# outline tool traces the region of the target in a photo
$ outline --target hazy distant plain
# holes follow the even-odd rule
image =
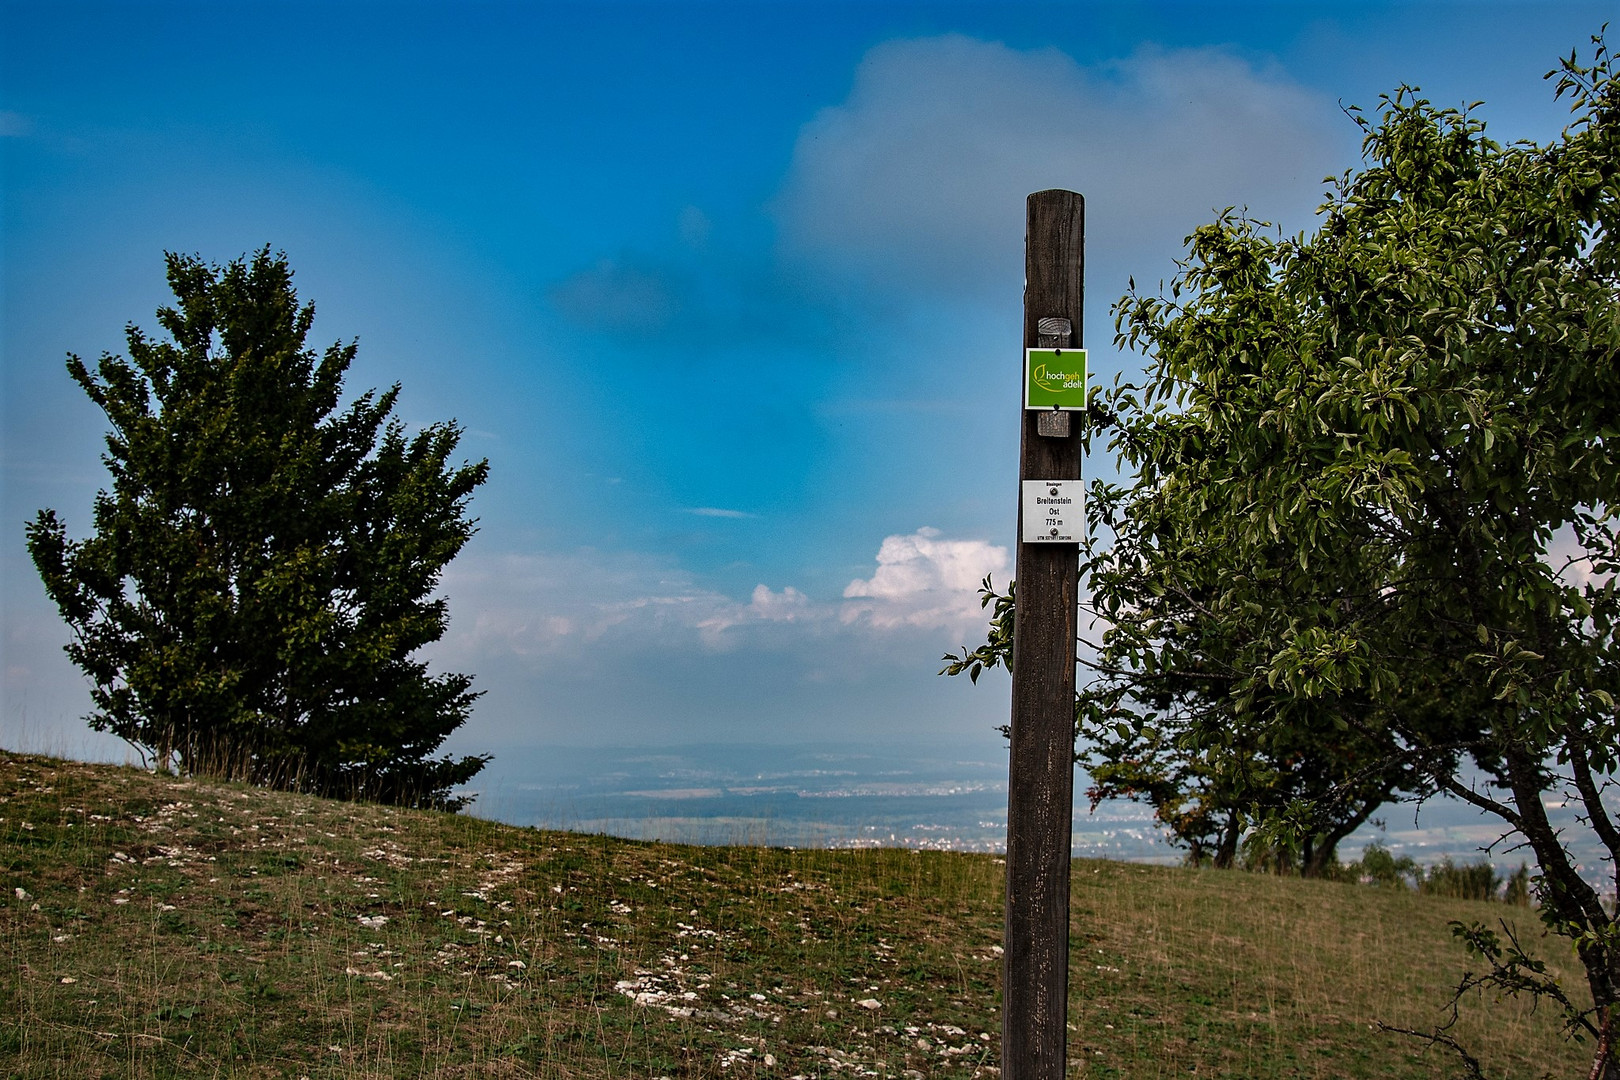
[[[794,847],[896,847],[1001,853],[1006,841],[1007,764],[1004,749],[980,744],[892,745],[805,744],[785,745],[707,743],[656,747],[598,748],[518,748],[499,752],[479,780],[472,813],[504,822],[648,839],[708,844],[745,843]],[[1423,805],[1391,804],[1341,846],[1341,859],[1356,859],[1366,845],[1376,841],[1427,866],[1445,857],[1468,863],[1487,857],[1505,873],[1532,859],[1491,820],[1453,799],[1435,799]],[[1113,799],[1088,812],[1086,775],[1077,772],[1072,848],[1075,855],[1154,863],[1177,863],[1184,853],[1169,845],[1147,806]],[[1571,808],[1549,804],[1549,811],[1568,828],[1589,879],[1606,877],[1595,840],[1585,844]]]

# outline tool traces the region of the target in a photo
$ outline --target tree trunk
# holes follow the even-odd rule
[[[1302,867],[1302,876],[1313,878],[1323,877],[1337,865],[1337,844],[1363,824],[1377,808],[1388,800],[1390,794],[1387,790],[1375,799],[1370,798],[1364,801],[1356,813],[1336,824],[1319,838],[1314,848],[1308,849],[1309,854]]]
[[[1605,909],[1600,897],[1575,869],[1544,809],[1542,785],[1537,764],[1516,746],[1505,755],[1511,789],[1520,819],[1520,828],[1536,855],[1545,886],[1540,899],[1553,918],[1569,927],[1564,936],[1576,938],[1584,932],[1588,943],[1577,948],[1596,1010],[1595,1023],[1601,1033],[1591,1076],[1595,1080],[1620,1080],[1620,1062],[1615,1054],[1614,1016],[1620,1001],[1620,936],[1616,934],[1616,920]]]
[[[1230,869],[1234,865],[1242,830],[1240,814],[1235,810],[1229,810],[1226,823],[1213,864],[1216,869]]]

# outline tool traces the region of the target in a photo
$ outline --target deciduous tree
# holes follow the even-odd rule
[[[1351,113],[1364,131],[1365,166],[1335,181],[1315,232],[1289,238],[1234,212],[1197,230],[1170,286],[1158,295],[1133,291],[1116,307],[1118,342],[1148,355],[1147,378],[1097,395],[1092,415],[1130,480],[1093,484],[1089,506],[1094,538],[1082,555],[1091,604],[1105,629],[1082,658],[1098,672],[1077,703],[1080,735],[1114,756],[1114,781],[1128,790],[1162,779],[1171,799],[1212,791],[1214,806],[1247,815],[1261,838],[1299,850],[1313,835],[1331,843],[1370,801],[1445,792],[1490,814],[1535,855],[1541,919],[1580,956],[1593,1005],[1559,989],[1517,945],[1477,926],[1457,929],[1488,969],[1475,983],[1546,996],[1564,1007],[1571,1030],[1598,1044],[1593,1076],[1620,1077],[1613,1046],[1620,999],[1620,928],[1599,887],[1620,888],[1616,773],[1620,765],[1617,510],[1620,458],[1620,83],[1601,39],[1590,67],[1572,55],[1553,76],[1573,105],[1573,124],[1552,144],[1497,144],[1472,109],[1440,109],[1406,88],[1385,99],[1376,118]],[[1564,799],[1579,810],[1579,825],[1606,855],[1607,866],[1581,866],[1545,806]],[[978,653],[952,658],[953,666],[994,660],[996,636]]]

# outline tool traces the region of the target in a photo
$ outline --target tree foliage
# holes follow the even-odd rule
[[[1364,166],[1333,182],[1316,232],[1288,238],[1236,212],[1196,230],[1173,281],[1157,295],[1132,290],[1116,308],[1117,341],[1148,356],[1146,377],[1095,396],[1091,427],[1119,457],[1128,482],[1092,484],[1082,570],[1101,635],[1081,656],[1096,672],[1077,702],[1077,731],[1101,792],[1147,796],[1188,844],[1226,850],[1235,828],[1296,866],[1321,856],[1383,800],[1447,793],[1493,814],[1535,857],[1541,918],[1580,955],[1594,1007],[1559,998],[1573,1031],[1599,1040],[1599,1074],[1618,1075],[1608,1040],[1620,998],[1620,929],[1591,876],[1620,868],[1616,775],[1620,762],[1616,500],[1620,468],[1620,85],[1601,39],[1590,67],[1573,55],[1553,74],[1575,117],[1551,145],[1495,143],[1472,109],[1439,109],[1408,88],[1385,98],[1375,118],[1351,111],[1364,133]],[[1567,799],[1608,858],[1607,868],[1580,867],[1544,805]],[[1500,958],[1480,983],[1516,993],[1526,964]],[[995,639],[947,667],[991,659]],[[1490,959],[1491,941],[1475,936],[1476,953]]]
[[[411,654],[442,636],[448,619],[445,599],[433,595],[441,571],[475,531],[467,500],[487,476],[487,462],[450,466],[462,430],[451,421],[410,434],[392,414],[399,386],[341,407],[342,382],[358,347],[339,342],[318,355],[304,344],[314,318],[313,304],[299,305],[286,257],[266,249],[222,268],[170,253],[166,272],[176,302],[156,313],[168,341],[127,326],[128,357],[103,354],[95,371],[71,354],[67,370],[111,422],[103,457],[113,483],[94,500],[94,535],[73,541],[53,510],[42,510],[28,528],[28,547],[49,593],[74,634],[66,652],[93,682],[90,723],[188,771],[220,773],[327,794],[422,805],[459,806],[447,792],[476,773],[488,758],[431,758],[477,699],[467,674],[433,675]]]

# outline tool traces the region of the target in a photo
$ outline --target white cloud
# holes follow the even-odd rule
[[[810,623],[826,617],[829,612],[813,604],[807,596],[792,586],[787,586],[778,594],[763,583],[755,586],[748,605],[725,605],[711,617],[697,624],[701,639],[711,648],[723,648],[734,643],[724,637],[725,632],[735,627],[763,623]]]
[[[1023,51],[958,35],[884,43],[866,54],[847,100],[818,114],[800,133],[789,175],[774,205],[788,252],[839,271],[905,277],[925,287],[977,283],[1019,268],[1025,195],[1052,186],[1081,191],[1087,198],[1088,257],[1113,262],[1125,251],[1149,249],[1153,267],[1216,207],[1249,205],[1258,213],[1285,213],[1296,226],[1315,205],[1323,175],[1342,167],[1353,130],[1331,101],[1221,50],[1144,50],[1122,60],[1086,69],[1057,49]]]
[[[760,584],[752,591],[749,610],[754,616],[765,621],[795,621],[810,612],[810,602],[807,596],[791,586],[787,586],[779,593],[773,592],[767,585]]]
[[[890,536],[881,541],[872,577],[851,581],[839,599],[816,600],[796,587],[757,584],[745,601],[698,584],[689,573],[654,555],[594,551],[464,556],[447,569],[442,586],[451,603],[451,628],[434,652],[437,662],[451,669],[476,670],[490,657],[501,656],[535,667],[588,662],[590,656],[622,651],[725,652],[744,648],[795,649],[813,637],[889,637],[904,631],[970,633],[984,621],[977,590],[986,573],[1006,579],[1010,565],[1008,549],[980,540],[944,539],[935,528],[923,528],[912,534]]]
[[[965,630],[985,622],[977,589],[986,575],[997,574],[1005,580],[1009,567],[1008,549],[980,540],[943,540],[937,529],[923,528],[910,535],[891,535],[882,542],[877,558],[878,568],[870,579],[855,579],[844,589],[843,623],[886,629],[905,627]]]
[[[641,639],[650,644],[671,639],[735,604],[727,596],[698,586],[688,573],[660,558],[636,553],[610,553],[585,549],[566,553],[510,553],[480,556],[469,552],[446,569],[442,584],[451,604],[451,629],[435,653],[446,666],[476,668],[482,658],[497,653],[541,665],[578,660],[587,649],[609,637]]]
[[[591,657],[652,651],[729,651],[758,640],[774,626],[792,624],[807,627],[821,621],[836,622],[836,607],[815,603],[793,585],[777,591],[759,583],[745,602],[699,585],[689,573],[659,557],[640,553],[609,553],[586,549],[575,552],[465,556],[447,569],[442,587],[453,608],[450,630],[435,654],[444,665],[475,670],[485,658],[499,654],[533,666],[588,663]]]

